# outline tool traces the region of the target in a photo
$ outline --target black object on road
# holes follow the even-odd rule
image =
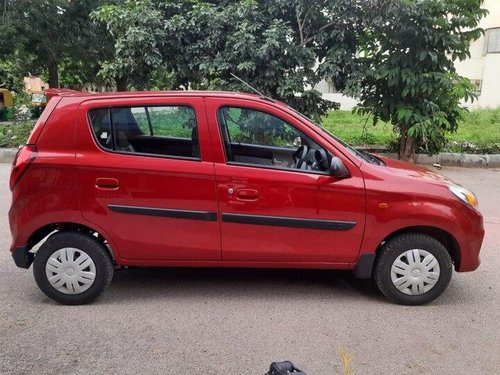
[[[298,375],[306,375],[306,374],[295,366],[292,362],[288,361],[284,361],[282,362],[273,362],[270,366],[270,368],[266,375],[287,375],[291,374]]]

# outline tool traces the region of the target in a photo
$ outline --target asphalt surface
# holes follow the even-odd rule
[[[138,269],[116,272],[112,283],[104,295],[92,305],[71,307],[58,305],[45,297],[35,284],[32,272],[16,268],[8,251],[10,240],[7,218],[10,195],[8,188],[9,164],[0,164],[0,304],[0,374],[192,374],[263,375],[272,361],[290,359],[309,375],[344,374],[342,358],[351,357],[352,374],[500,374],[500,198],[500,169],[470,169],[446,168],[441,172],[477,192],[485,221],[486,233],[482,253],[482,265],[476,272],[464,274],[455,273],[448,289],[439,299],[424,307],[405,307],[392,304],[380,295],[371,281],[356,280],[349,272],[254,270]]]

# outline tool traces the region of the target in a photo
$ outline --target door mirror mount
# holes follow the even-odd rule
[[[346,178],[350,177],[350,174],[348,170],[340,158],[336,156],[332,156],[332,158],[330,164],[330,168],[329,170],[331,175],[335,177],[340,179],[342,178]]]
[[[302,147],[302,141],[301,137],[296,137],[293,141],[293,146],[299,148],[301,145]]]

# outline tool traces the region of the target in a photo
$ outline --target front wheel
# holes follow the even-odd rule
[[[54,234],[40,247],[35,256],[33,269],[36,282],[41,290],[50,298],[62,304],[73,305],[85,304],[94,300],[110,284],[113,273],[113,265],[107,249],[93,236],[77,232],[59,232]]]
[[[391,239],[384,244],[377,257],[374,270],[374,279],[379,289],[389,300],[402,305],[421,305],[430,302],[440,296],[448,286],[452,275],[452,260],[446,248],[434,238],[423,234],[412,233],[400,235]]]

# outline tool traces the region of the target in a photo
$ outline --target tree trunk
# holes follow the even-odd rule
[[[50,88],[59,88],[59,82],[58,67],[58,63],[55,61],[50,61],[48,65],[49,81],[48,83]]]
[[[127,91],[127,81],[126,77],[116,77],[115,79],[116,87],[117,91]]]
[[[407,161],[415,162],[415,138],[408,135],[406,127],[401,127],[401,134],[399,150],[399,156],[400,160]]]

